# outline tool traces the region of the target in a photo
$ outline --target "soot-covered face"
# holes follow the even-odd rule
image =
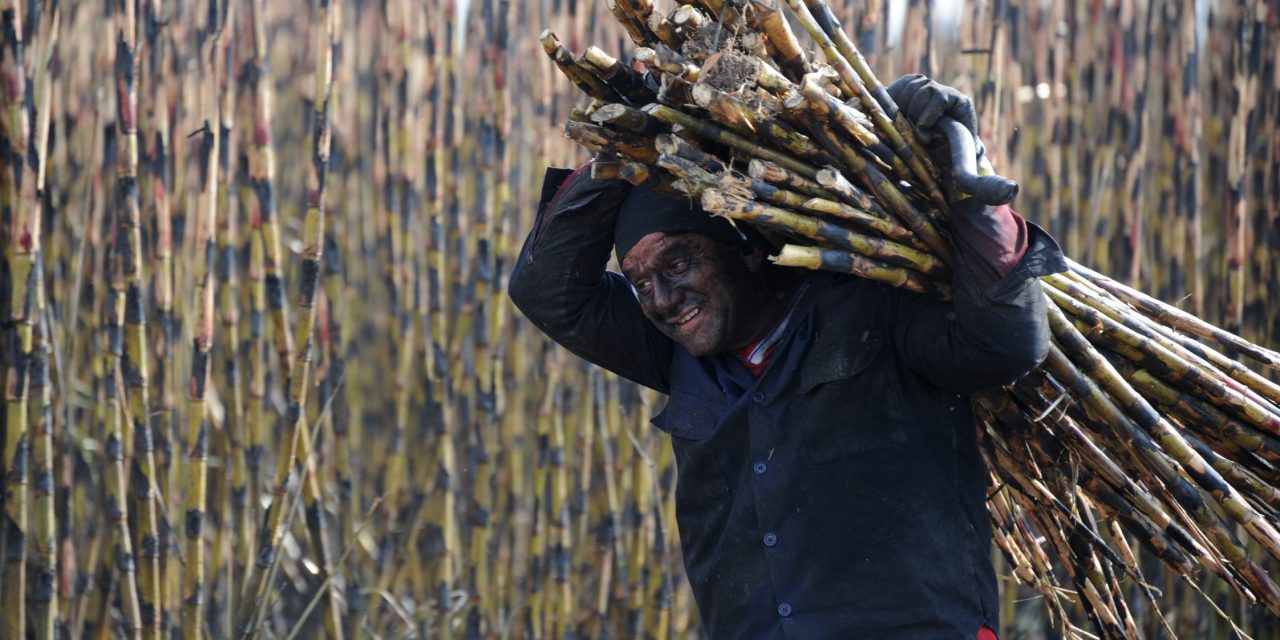
[[[628,251],[621,263],[623,273],[634,287],[643,313],[658,329],[696,356],[707,356],[746,346],[759,334],[771,315],[759,305],[764,302],[765,294],[756,275],[764,262],[760,251],[746,253],[726,246],[706,236],[694,233],[670,234],[654,232],[645,236]]]

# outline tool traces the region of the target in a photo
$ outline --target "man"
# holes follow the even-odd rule
[[[766,260],[767,245],[679,200],[614,181],[593,181],[587,165],[573,172],[549,171],[539,215],[510,280],[509,296],[535,325],[579,356],[671,397],[653,424],[671,435],[678,468],[676,508],[686,571],[710,638],[992,638],[997,622],[997,588],[990,560],[990,529],[985,507],[986,478],[966,393],[1012,381],[1043,359],[1048,339],[1043,296],[1034,277],[1063,269],[1063,258],[1049,236],[1005,207],[989,207],[968,199],[953,203],[954,301],[944,303],[852,276],[778,268]],[[919,75],[895,81],[889,91],[910,119],[926,130],[943,114],[975,127],[970,99]],[[612,244],[625,277],[605,270]]]

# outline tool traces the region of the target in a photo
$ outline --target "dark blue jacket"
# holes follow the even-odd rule
[[[516,305],[543,331],[579,356],[671,396],[653,424],[671,435],[678,468],[676,508],[685,566],[707,633],[712,638],[972,638],[982,624],[997,629],[997,588],[990,560],[990,528],[984,502],[988,473],[976,445],[973,416],[965,393],[1009,382],[1036,365],[1044,355],[1048,338],[1044,297],[1034,276],[1061,270],[1064,262],[1053,240],[1033,225],[1028,251],[1012,273],[981,293],[972,284],[967,247],[956,245],[955,302],[941,303],[863,279],[824,273],[810,274],[797,298],[784,335],[764,373],[757,379],[729,354],[697,359],[657,331],[642,315],[629,285],[620,275],[606,271],[613,219],[627,189],[580,175],[556,194],[568,171],[549,171],[538,219],[512,274],[508,291]]]

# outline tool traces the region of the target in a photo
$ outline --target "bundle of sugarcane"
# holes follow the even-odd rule
[[[1068,272],[1041,278],[1053,339],[1046,362],[1011,386],[978,394],[974,399],[980,437],[996,488],[989,504],[995,541],[1017,580],[1039,591],[1052,618],[1065,636],[1083,633],[1074,623],[1085,615],[1103,637],[1138,637],[1139,631],[1122,585],[1130,581],[1157,612],[1161,595],[1148,583],[1131,547],[1138,543],[1173,573],[1191,581],[1202,570],[1219,576],[1246,601],[1280,616],[1280,589],[1260,563],[1280,558],[1280,387],[1232,358],[1243,355],[1270,369],[1280,369],[1280,354],[1260,347],[1073,262]],[[764,2],[753,0],[686,0],[667,15],[655,10],[648,0],[612,0],[608,6],[637,46],[630,64],[592,46],[576,55],[545,30],[540,42],[560,70],[592,100],[571,114],[565,135],[600,155],[592,172],[697,198],[708,213],[753,225],[782,247],[773,260],[780,265],[847,272],[931,296],[949,297],[948,198],[936,165],[823,0]],[[799,24],[822,56],[810,56],[791,27]]]

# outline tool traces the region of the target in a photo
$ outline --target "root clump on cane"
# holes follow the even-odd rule
[[[760,74],[759,67],[755,59],[737,50],[730,48],[719,52],[713,64],[704,65],[702,81],[721,91],[730,92],[743,91],[748,88],[754,87]]]

